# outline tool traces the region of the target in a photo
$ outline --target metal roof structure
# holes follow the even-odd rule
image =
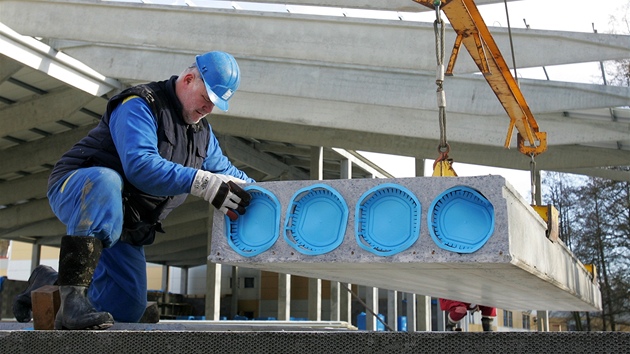
[[[213,1],[153,1],[137,2],[84,0],[0,0],[0,219],[0,238],[57,246],[66,228],[55,218],[46,201],[46,180],[55,161],[93,127],[104,111],[108,97],[133,84],[168,78],[192,63],[194,55],[214,49],[232,52],[241,66],[243,81],[228,113],[215,111],[209,119],[226,154],[237,166],[259,181],[310,179],[312,147],[324,146],[324,179],[343,178],[342,168],[351,162],[353,178],[391,177],[387,172],[355,152],[360,150],[434,159],[439,137],[435,96],[435,40],[432,24],[400,20],[307,14],[287,11],[287,6],[313,6],[337,9],[354,8],[387,11],[428,11],[410,0],[379,2],[339,0],[295,0],[288,2],[267,1],[264,11],[247,2]],[[625,87],[520,79],[521,88],[542,130],[548,133],[549,150],[536,158],[539,169],[566,172],[630,181],[630,172],[608,170],[604,167],[630,165],[630,111],[622,107],[630,104],[630,89]],[[469,56],[460,52],[455,76],[447,78],[448,129],[452,155],[458,162],[529,170],[529,158],[503,146],[509,120]],[[513,29],[515,53],[522,68],[630,58],[630,35]],[[209,207],[202,201],[192,197],[164,223],[168,234],[146,249],[148,262],[177,266],[192,266],[206,264]],[[497,44],[507,53],[509,38],[506,28],[490,27]],[[501,0],[478,0],[477,5],[497,3]],[[447,49],[455,37],[447,31]]]

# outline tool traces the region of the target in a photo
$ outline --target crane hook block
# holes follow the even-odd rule
[[[534,132],[538,145],[534,146],[527,144],[527,140],[519,133],[517,133],[517,144],[519,152],[529,156],[533,155],[536,156],[546,151],[547,149],[547,136],[546,132],[536,131],[538,132]]]

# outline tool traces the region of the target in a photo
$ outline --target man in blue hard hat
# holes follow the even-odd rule
[[[213,51],[196,56],[194,63],[179,75],[163,81],[139,85],[125,90],[109,100],[106,111],[98,125],[61,157],[49,177],[48,198],[53,211],[67,227],[67,236],[62,237],[58,273],[52,267],[38,266],[30,276],[28,288],[14,299],[13,311],[18,321],[27,322],[32,318],[30,291],[49,284],[59,284],[61,303],[55,322],[55,329],[106,329],[115,322],[139,322],[147,307],[146,261],[143,246],[153,243],[156,232],[162,232],[161,221],[190,194],[204,199],[233,220],[245,212],[251,197],[238,184],[254,181],[230,163],[222,151],[205,116],[211,113],[215,106],[224,111],[240,83],[240,70],[233,56],[225,52]]]

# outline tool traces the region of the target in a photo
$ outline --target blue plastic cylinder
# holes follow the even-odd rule
[[[361,312],[358,316],[357,314],[357,328],[360,330],[366,330],[366,316],[365,312]]]
[[[397,321],[397,325],[398,331],[407,331],[407,316],[398,316]]]
[[[367,317],[365,312],[361,312],[357,317],[357,328],[360,330],[366,330],[366,317]],[[384,326],[385,317],[383,314],[379,314],[378,316],[383,322],[376,320],[376,331],[385,331],[385,324]]]
[[[376,331],[385,331],[385,327],[384,323],[385,321],[385,317],[383,314],[379,314],[378,317],[383,321],[376,321]]]

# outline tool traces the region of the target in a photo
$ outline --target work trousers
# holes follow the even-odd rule
[[[122,178],[116,171],[103,167],[91,167],[74,170],[49,188],[48,197],[52,210],[62,223],[66,225],[68,236],[92,236],[102,241],[104,247],[91,284],[88,290],[88,298],[97,310],[110,312],[117,322],[138,322],[146,308],[147,300],[146,260],[143,246],[135,246],[119,241],[123,225]]]

